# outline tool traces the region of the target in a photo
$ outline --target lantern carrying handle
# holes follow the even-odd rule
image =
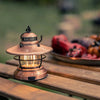
[[[43,36],[41,34],[40,39],[38,42],[39,43],[43,40]]]
[[[43,39],[42,35],[41,34],[40,39],[38,42],[37,46],[40,47],[40,44],[39,44]]]

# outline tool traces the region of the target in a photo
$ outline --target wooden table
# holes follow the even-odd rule
[[[100,66],[90,66],[71,64],[62,62],[54,59],[49,55],[45,61],[43,63],[48,72],[48,77],[45,79],[34,82],[29,82],[30,85],[31,83],[31,86],[24,85],[26,82],[19,83],[15,80],[16,81],[12,81],[14,72],[16,70],[18,63],[17,61],[13,60],[9,60],[5,63],[7,64],[0,64],[0,95],[1,95],[12,98],[13,99],[19,100],[23,99],[30,100],[67,100],[77,100],[79,99],[74,97],[77,96],[82,98],[85,100],[100,100]],[[44,88],[56,91],[59,91],[55,93],[38,88],[34,87],[32,87],[32,85],[43,87]],[[70,95],[65,95],[66,93]],[[80,100],[82,100],[81,98]]]

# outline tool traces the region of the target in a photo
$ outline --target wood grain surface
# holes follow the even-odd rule
[[[88,83],[75,80],[71,79],[58,76],[49,74],[48,77],[47,79],[46,77],[46,79],[35,82],[32,83],[35,84],[50,88],[51,89],[57,90],[61,92],[67,93],[78,96],[85,98],[87,98],[91,100],[100,100],[100,86],[98,85]],[[12,76],[14,72],[16,69],[17,68],[11,65],[1,64],[0,65],[0,73],[3,74],[7,74],[7,76]]]
[[[48,73],[61,76],[70,78],[78,80],[87,82],[95,84],[100,85],[100,72],[95,71],[91,70],[78,68],[76,67],[72,67],[64,65],[57,64],[57,63],[43,62],[44,67],[47,69]],[[19,63],[15,60],[10,60],[5,63],[13,65],[17,66],[18,64]]]
[[[54,93],[53,93],[46,91],[42,90],[32,87],[21,84],[14,82],[11,81],[0,77],[0,94],[8,97],[13,99],[14,100],[51,100],[51,96],[53,100],[62,100],[60,99],[65,100],[76,100],[76,99],[69,97],[61,95]]]

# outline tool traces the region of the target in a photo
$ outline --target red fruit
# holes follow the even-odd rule
[[[84,55],[83,54],[87,52],[87,49],[81,45],[76,43],[71,44],[73,45],[73,49],[75,46],[78,51],[77,50],[77,54],[80,49],[80,56]]]
[[[78,47],[78,49],[80,48],[84,51],[82,52],[87,52],[87,49],[81,45],[77,43],[73,43],[73,48],[75,45],[77,49]]]
[[[99,58],[96,59],[99,60],[100,60],[100,56]]]
[[[68,41],[67,43],[67,45],[65,41],[67,41],[67,38],[65,35],[57,35],[53,37],[52,41],[52,45],[54,52],[59,53],[65,55],[66,53],[67,51],[68,53],[70,43]]]
[[[86,51],[87,53],[87,49],[81,45],[76,43],[71,43],[67,41],[67,37],[66,36],[61,34],[62,35],[57,35],[53,37],[52,41],[52,45],[54,52],[59,53],[65,55],[66,55],[66,54],[69,50],[70,48],[74,49],[72,48],[76,47],[76,51],[75,49],[74,52],[71,54],[75,57],[79,57],[82,56]],[[69,55],[71,55],[70,52]]]
[[[88,54],[83,54],[82,57],[84,59],[88,59],[92,60],[93,59],[97,59],[97,57],[94,53],[94,55]]]
[[[81,57],[83,53],[82,54],[82,49],[80,48],[73,47],[75,48],[71,49],[70,50],[67,55],[67,56],[74,57]]]
[[[96,59],[97,57],[94,53],[94,55],[89,54],[87,55],[88,59]]]
[[[58,38],[63,41],[68,41],[67,37],[65,35],[61,34],[57,36],[59,37]]]
[[[52,39],[52,44],[56,44],[57,40],[66,41],[67,41],[67,37],[65,35],[61,34],[62,35],[55,35]]]
[[[93,59],[97,59],[97,56],[95,54],[91,57],[93,57]]]
[[[87,57],[92,57],[92,55],[91,54],[87,54]]]
[[[73,53],[73,57],[81,57],[81,49],[76,49]]]
[[[87,54],[84,53],[81,57],[87,57]]]

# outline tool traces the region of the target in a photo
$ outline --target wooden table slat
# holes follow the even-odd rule
[[[37,100],[51,100],[51,96],[53,100],[62,100],[60,99],[65,100],[78,100],[70,97],[65,96],[50,92],[42,90],[32,87],[28,86],[18,83],[5,79],[0,77],[0,94],[11,98],[15,100],[34,100],[32,99]]]
[[[35,84],[41,85],[45,87],[46,85],[48,88],[52,88],[54,89],[62,92],[71,94],[85,98],[88,98],[92,100],[100,100],[100,86],[98,85],[88,83],[75,80],[67,78],[57,76],[53,75],[51,75],[49,74],[47,79],[46,77],[46,79],[35,82],[32,83]],[[1,64],[0,65],[0,73],[2,74],[6,73],[5,74],[12,76],[10,75],[14,75],[13,74],[16,69],[17,68],[11,65]]]
[[[43,64],[47,70],[48,72],[49,73],[50,73],[61,76],[66,77],[67,77],[78,80],[87,82],[100,85],[100,72],[93,71],[85,69],[78,68],[62,65],[54,64],[46,62],[43,62]],[[11,60],[7,61],[7,64],[9,64],[17,66],[18,65],[18,61],[14,60]]]

